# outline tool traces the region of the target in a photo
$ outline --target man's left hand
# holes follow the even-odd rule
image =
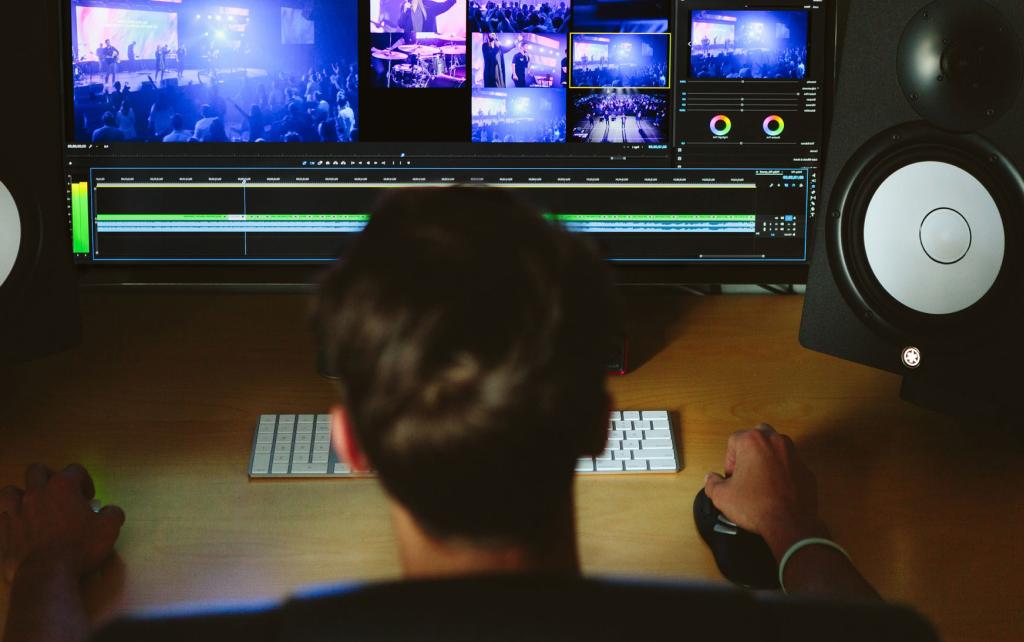
[[[95,493],[93,481],[84,467],[75,463],[56,473],[42,464],[34,464],[26,470],[24,490],[11,485],[0,490],[0,560],[6,582],[12,582],[19,568],[29,560],[45,564],[54,563],[66,568],[79,577],[96,569],[111,553],[125,519],[124,511],[115,506],[106,506],[97,513],[91,509],[90,502]]]

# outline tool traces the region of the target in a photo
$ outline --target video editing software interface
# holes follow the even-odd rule
[[[372,206],[384,190],[451,184],[486,184],[514,189],[566,228],[595,236],[613,262],[800,264],[808,258],[808,234],[816,209],[831,68],[827,9],[824,1],[750,3],[702,0],[63,0],[68,214],[76,261],[83,263],[325,262],[334,259],[367,223]]]

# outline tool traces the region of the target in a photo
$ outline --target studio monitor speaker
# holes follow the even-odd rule
[[[838,78],[823,195],[828,204],[819,220],[800,339],[807,348],[904,375],[903,396],[910,401],[952,414],[1005,414],[1020,403],[1021,359],[1024,355],[1024,177],[1024,98],[1021,90],[1024,79],[1024,2],[1018,0],[851,0],[843,16]]]
[[[0,102],[0,122],[5,123],[4,146],[0,156],[0,363],[42,356],[68,347],[77,342],[79,334],[78,302],[73,270],[61,153],[63,141],[63,115],[56,45],[59,21],[56,1],[45,0],[40,2],[16,3],[9,8],[11,24],[17,24],[11,50],[35,52],[20,63],[17,87]]]

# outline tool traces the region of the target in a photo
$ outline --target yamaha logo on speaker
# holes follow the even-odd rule
[[[902,361],[905,366],[910,369],[916,369],[921,365],[922,357],[920,349],[913,347],[906,347],[902,354]]]

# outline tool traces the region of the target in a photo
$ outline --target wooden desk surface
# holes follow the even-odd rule
[[[0,369],[0,486],[20,482],[24,466],[39,459],[55,467],[79,460],[93,472],[101,499],[124,506],[128,517],[114,561],[86,587],[92,610],[98,618],[142,607],[181,602],[281,597],[302,586],[344,579],[394,578],[399,570],[383,495],[373,480],[249,482],[246,472],[254,423],[261,412],[322,412],[332,400],[331,386],[313,373],[313,351],[305,323],[306,299],[299,296],[90,292],[84,297],[85,343],[77,350],[28,365]],[[638,370],[611,383],[619,408],[670,408],[681,421],[684,471],[677,476],[588,478],[578,482],[579,526],[583,563],[588,573],[722,581],[692,522],[691,504],[707,470],[720,470],[727,435],[765,420],[792,435],[820,481],[823,515],[863,571],[887,598],[913,605],[933,620],[946,641],[1024,639],[1024,473],[1022,440],[1006,431],[963,425],[899,402],[897,377],[807,352],[797,345],[800,297],[682,297],[666,291],[630,293],[633,348]],[[0,623],[6,617],[7,588],[0,591]]]

